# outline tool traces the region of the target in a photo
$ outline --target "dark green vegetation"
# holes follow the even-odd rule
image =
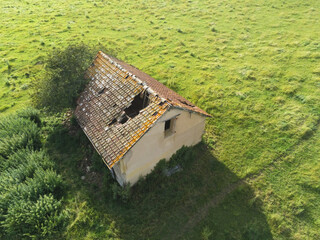
[[[70,187],[68,195],[68,207],[74,220],[66,234],[68,238],[79,239],[99,239],[103,238],[140,239],[172,239],[177,238],[198,239],[205,234],[203,228],[195,230],[193,225],[186,232],[184,228],[190,218],[204,205],[209,202],[226,187],[231,183],[239,181],[238,177],[216,159],[202,143],[191,149],[184,148],[174,155],[169,163],[161,161],[153,172],[130,189],[129,193],[124,190],[124,194],[115,196],[118,192],[112,179],[99,158],[82,132],[73,127],[69,130],[61,125],[56,125],[48,137],[46,146],[58,165],[61,173]],[[250,203],[251,198],[254,198],[254,192],[250,186],[246,184],[234,193],[232,198],[226,200],[226,205],[218,206],[219,220],[212,225],[206,225],[210,232],[215,231],[212,236],[219,236],[223,239],[250,239],[245,236],[257,234],[263,239],[271,239],[271,235],[266,218],[262,212],[261,201]],[[176,165],[180,165],[184,170],[168,177],[163,174],[163,170]],[[121,198],[130,194],[129,200]],[[226,216],[226,211],[231,213]]]
[[[184,170],[169,178],[149,181],[150,187],[133,188],[132,199],[126,204],[113,200],[113,191],[102,165],[94,167],[100,160],[88,147],[85,138],[77,131],[72,132],[55,116],[46,119],[47,125],[43,139],[52,156],[67,187],[65,203],[70,210],[70,222],[64,233],[67,238],[84,239],[119,237],[125,239],[200,239],[270,239],[319,239],[319,171],[320,67],[319,17],[320,1],[264,1],[260,0],[226,1],[83,1],[3,0],[0,4],[0,57],[0,110],[4,115],[15,111],[30,101],[29,91],[43,65],[46,54],[53,49],[81,42],[95,46],[101,43],[109,48],[115,49],[120,58],[140,68],[209,112],[213,117],[208,122],[203,144],[194,149],[194,158]],[[215,204],[214,199],[240,179],[247,179]],[[87,175],[86,167],[91,165],[97,175]],[[9,139],[23,145],[26,139]],[[209,203],[208,214],[201,212]],[[15,149],[7,149],[6,156]],[[87,176],[85,180],[80,180],[83,175]],[[194,224],[188,222],[194,218]]]
[[[33,97],[36,106],[39,107],[48,108],[49,110],[60,111],[66,108],[70,108],[75,107],[77,98],[84,88],[87,82],[84,75],[85,71],[93,60],[94,55],[94,51],[85,45],[71,45],[64,49],[55,49],[47,55],[44,61],[45,69],[42,74],[40,74],[35,81]]]
[[[0,190],[1,194],[0,201],[0,237],[7,239],[14,239],[35,238],[39,237],[48,238],[54,235],[60,235],[67,216],[62,210],[61,199],[62,195],[63,181],[61,177],[53,170],[54,164],[43,150],[41,150],[40,128],[41,122],[37,111],[31,109],[27,109],[13,116],[5,118],[0,121],[0,173]]]
[[[77,98],[84,89],[88,81],[84,74],[86,70],[92,62],[98,50],[104,50],[104,52],[114,54],[111,50],[107,49],[101,45],[93,47],[81,43],[79,44],[70,45],[63,49],[55,49],[48,53],[44,60],[44,69],[39,73],[34,81],[32,96],[33,102],[35,106],[51,111],[56,112],[62,111],[67,108],[75,108]]]

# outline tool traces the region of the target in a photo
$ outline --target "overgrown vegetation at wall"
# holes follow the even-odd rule
[[[9,239],[42,238],[50,238],[61,234],[62,230],[66,223],[67,215],[63,210],[61,199],[63,195],[63,190],[64,184],[61,176],[56,173],[53,162],[41,147],[41,143],[40,132],[41,122],[38,111],[30,108],[13,115],[0,120],[0,193],[0,234],[1,238]]]

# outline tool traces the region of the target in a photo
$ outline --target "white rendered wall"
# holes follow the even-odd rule
[[[178,109],[171,109],[165,113],[149,131],[127,152],[123,159],[122,159],[113,167],[117,177],[118,182],[122,185],[126,182],[130,182],[132,185],[138,181],[140,176],[144,176],[151,172],[155,165],[162,159],[168,160],[173,154],[183,146],[192,146],[201,141],[201,138],[204,132],[205,124],[205,117],[199,114]],[[164,126],[166,120],[172,119],[174,117],[176,118],[173,133],[169,136],[165,136]]]

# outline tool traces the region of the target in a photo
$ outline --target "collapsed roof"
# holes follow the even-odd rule
[[[198,113],[206,116],[210,115],[159,82],[131,65],[123,62],[100,51],[86,73],[86,77],[91,80],[83,92],[79,97],[75,114],[81,127],[98,152],[102,157],[108,167],[110,168],[125,155],[125,154],[155,123],[168,109],[174,107]]]

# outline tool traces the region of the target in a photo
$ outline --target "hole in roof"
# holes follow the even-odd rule
[[[183,101],[179,99],[180,102],[186,105],[191,107],[195,107],[195,105],[193,105],[185,101]]]
[[[125,109],[124,110],[128,117],[133,118],[138,115],[140,111],[149,105],[149,93],[145,91],[144,92],[135,96],[129,107]]]
[[[98,91],[98,93],[99,95],[103,93],[105,90],[105,88],[102,88],[102,89]]]
[[[124,78],[126,79],[130,76],[128,75]]]
[[[123,124],[128,121],[129,118],[128,117],[125,113],[124,115],[122,115],[120,120],[119,123]]]
[[[117,122],[117,119],[116,118],[112,120],[112,122],[108,124],[109,126]]]
[[[157,111],[153,113],[153,116],[155,116],[159,113]]]
[[[130,106],[125,109],[124,110],[118,117],[113,119],[108,125],[109,126],[110,126],[118,122],[118,123],[122,124],[126,123],[129,119],[133,118],[139,114],[141,110],[148,106],[149,104],[149,93],[146,91],[143,92],[135,96],[132,101]],[[153,115],[155,116],[159,113],[157,112],[156,111]],[[116,107],[117,105],[118,104],[114,104],[113,107]]]

